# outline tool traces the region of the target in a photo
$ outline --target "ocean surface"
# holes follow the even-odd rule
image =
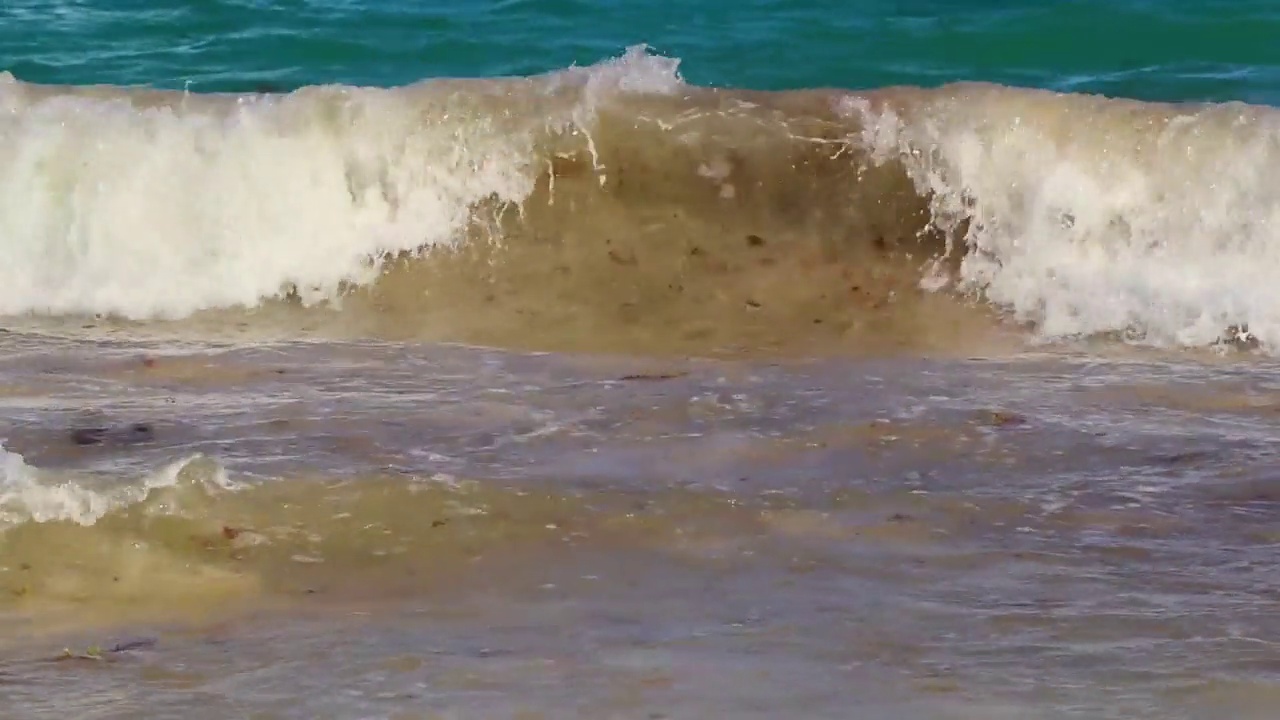
[[[1280,388],[1280,2],[710,1],[688,5],[631,2],[9,0],[0,9],[0,718],[804,718],[915,719],[1273,718],[1280,695],[1280,494],[1276,467]]]

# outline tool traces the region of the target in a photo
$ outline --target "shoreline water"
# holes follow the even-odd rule
[[[256,54],[216,70],[222,47],[191,47],[205,76],[192,89],[234,89],[235,81],[282,82],[290,92],[202,93],[125,86],[140,76],[178,88],[174,56],[99,57],[100,73],[20,60],[0,85],[0,409],[0,706],[20,717],[634,717],[1133,718],[1267,717],[1274,694],[1273,421],[1280,403],[1277,192],[1269,181],[1280,123],[1264,70],[1227,77],[1254,38],[1203,19],[1204,37],[1239,37],[1229,58],[1191,47],[1135,76],[1067,64],[929,73],[951,39],[988,22],[992,48],[1045,17],[1026,9],[971,18],[941,35],[925,19],[892,14],[871,39],[909,36],[922,65],[898,64],[884,46],[825,40],[870,33],[833,23],[811,43],[814,89],[757,90],[805,68],[771,69],[767,32],[730,64],[757,80],[733,89],[723,58],[690,72],[721,77],[703,86],[685,81],[680,60],[639,47],[540,74],[479,77],[565,48],[517,44],[519,58],[472,60],[460,75],[405,83],[408,31],[388,37],[382,9],[350,41],[366,52],[342,73],[280,31],[277,75],[251,73]],[[815,8],[746,4],[734,16],[795,18]],[[58,34],[122,18],[114,9],[49,28]],[[1069,91],[1127,89],[1162,103]],[[854,61],[866,47],[882,47],[875,71]],[[1159,26],[1175,34],[1187,18],[1174,12]],[[1136,36],[1124,53],[1157,53]]]
[[[1270,361],[1191,363],[1184,357],[1106,360],[1092,354],[1054,353],[985,360],[836,358],[778,363],[703,360],[671,364],[429,345],[291,343],[167,355],[117,344],[113,363],[90,341],[65,347],[60,363],[6,361],[5,378],[55,378],[58,390],[5,397],[16,430],[4,442],[61,493],[154,486],[147,498],[110,509],[93,524],[31,523],[5,532],[6,616],[26,606],[44,614],[46,632],[10,648],[4,664],[17,707],[73,709],[56,695],[14,695],[63,683],[135,684],[117,711],[175,718],[188,687],[210,696],[209,718],[240,702],[285,716],[560,713],[574,707],[595,715],[723,713],[768,717],[788,706],[835,718],[857,702],[887,717],[911,707],[925,717],[1073,717],[1067,706],[1163,718],[1183,700],[1244,713],[1264,684],[1219,697],[1215,677],[1235,662],[1235,646],[1265,636],[1266,477],[1276,374]],[[308,665],[346,693],[273,700],[251,668],[281,673],[315,651],[335,662]],[[72,446],[65,431],[88,405],[103,424],[154,423],[153,439],[133,445]],[[1241,604],[1228,619],[1213,621],[1191,608],[1230,588]],[[63,648],[107,658],[30,664]],[[750,677],[763,696],[729,692]],[[147,639],[147,646],[110,654],[112,645]]]

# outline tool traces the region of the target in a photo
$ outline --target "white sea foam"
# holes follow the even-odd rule
[[[492,82],[492,93],[468,92],[447,81],[394,89],[315,87],[284,96],[201,97],[136,90],[79,88],[51,91],[6,79],[0,83],[0,314],[110,313],[132,318],[179,318],[205,308],[252,306],[294,284],[305,301],[332,297],[343,282],[365,283],[378,272],[372,258],[455,241],[477,203],[489,197],[517,203],[529,194],[541,166],[532,147],[548,129],[564,129],[591,116],[593,103],[612,92],[668,90],[680,84],[674,61],[634,49],[616,60],[531,81]],[[539,105],[543,96],[555,91],[576,93],[576,102]]]
[[[1280,158],[1280,111],[1236,104],[1178,107],[978,85],[948,88],[876,108],[861,98],[849,98],[844,109],[865,119],[862,141],[882,160],[903,160],[919,190],[931,194],[936,224],[966,231],[967,254],[958,283],[965,289],[978,291],[1051,337],[1119,332],[1160,344],[1199,346],[1215,342],[1231,326],[1247,326],[1250,335],[1273,349],[1280,346],[1280,185],[1272,177]]]
[[[64,521],[91,526],[109,512],[147,500],[158,490],[186,485],[209,489],[235,490],[239,486],[229,479],[221,466],[200,455],[183,458],[137,480],[96,478],[86,474],[48,471],[28,464],[22,455],[8,451],[0,444],[0,530],[24,522],[53,522]],[[180,508],[163,507],[160,512],[180,512]]]
[[[548,167],[544,144],[555,133],[578,135],[575,147],[595,152],[593,113],[619,93],[672,93],[683,88],[677,61],[634,49],[614,60],[530,79],[426,82],[397,89],[314,87],[283,96],[189,96],[135,90],[82,88],[50,90],[7,79],[0,83],[0,313],[111,313],[133,318],[180,318],[202,309],[249,306],[294,287],[305,302],[334,298],[342,284],[371,282],[382,256],[456,242],[482,200],[522,202]],[[1116,333],[1172,345],[1205,345],[1240,327],[1270,348],[1280,347],[1280,187],[1268,175],[1280,159],[1280,111],[1236,104],[1180,107],[981,85],[958,85],[938,89],[850,95],[842,110],[863,122],[862,140],[878,161],[903,161],[918,189],[932,198],[935,224],[963,232],[966,256],[955,287],[980,293],[1048,337]],[[948,286],[932,273],[923,282],[930,291]]]

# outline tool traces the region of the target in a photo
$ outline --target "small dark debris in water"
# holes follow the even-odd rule
[[[141,638],[120,643],[112,647],[108,652],[113,653],[120,653],[146,649],[154,649],[158,642],[156,638]]]
[[[154,435],[154,431],[152,425],[145,423],[136,423],[130,426],[129,431],[130,439],[135,442],[139,442],[151,439]]]
[[[120,582],[120,578],[117,576],[113,576],[112,580],[115,584],[116,583]]]
[[[141,362],[142,365],[147,368],[154,368],[157,363],[156,359],[152,357],[144,357]]]
[[[762,307],[761,303],[753,299],[749,299],[744,303],[749,307],[755,309]]]
[[[1280,493],[1271,488],[1259,487],[1245,487],[1237,489],[1227,489],[1223,491],[1218,491],[1222,494],[1215,493],[1215,496],[1208,501],[1214,504],[1225,504],[1232,505],[1262,503],[1274,503],[1280,500]]]
[[[31,563],[23,562],[19,564],[19,571],[30,571],[32,568]]]
[[[228,540],[233,540],[240,536],[244,531],[241,529],[223,525],[221,533],[224,538]]]
[[[689,252],[689,256],[700,256],[706,253],[699,247],[695,245]]]
[[[888,522],[907,522],[912,521],[915,519],[909,515],[901,513],[894,513],[888,517]]]
[[[855,293],[860,292],[861,292],[862,288],[858,285],[854,285],[850,286],[850,291]]]
[[[688,372],[673,372],[671,373],[644,373],[621,376],[618,381],[657,381],[675,379],[687,376]]]
[[[608,253],[609,258],[616,264],[626,266],[633,266],[637,264],[637,260],[634,255],[629,255],[625,256],[611,249]]]
[[[304,592],[308,595],[317,594],[318,592],[316,589],[312,588],[306,588]]]
[[[126,445],[146,442],[154,439],[154,427],[148,423],[134,423],[118,431],[105,427],[96,427],[76,428],[70,431],[70,438],[73,443],[80,446],[102,445],[109,442]]]
[[[50,659],[54,662],[58,662],[75,660],[88,661],[106,661],[113,655],[118,655],[132,651],[155,648],[157,640],[153,638],[143,638],[116,644],[106,649],[96,645],[90,646],[83,652],[74,652],[68,648],[59,655]]]
[[[287,374],[287,370],[282,368],[278,368],[273,371],[275,374],[282,375]]]
[[[11,595],[16,598],[21,598],[26,596],[29,591],[25,585],[11,590]]]
[[[1213,453],[1206,451],[1187,451],[1177,453],[1157,455],[1152,457],[1152,460],[1157,463],[1169,465],[1176,465],[1213,459]]]
[[[738,482],[746,482],[750,479],[747,477],[740,477],[739,479],[738,477]]]
[[[433,528],[437,528],[442,527],[448,524],[447,520],[438,519],[432,521],[431,526]]]
[[[1026,417],[1013,412],[1003,411],[987,411],[984,418],[984,422],[990,426],[999,428],[1014,427],[1024,425],[1028,422]]]
[[[82,446],[101,444],[104,440],[108,430],[107,428],[96,427],[94,428],[81,428],[72,430],[70,436],[73,443]]]
[[[765,245],[766,241],[761,236],[753,234],[746,235],[747,244],[752,247],[760,247]]]
[[[814,318],[812,322],[816,325],[818,324],[822,324],[824,321],[820,318]]]

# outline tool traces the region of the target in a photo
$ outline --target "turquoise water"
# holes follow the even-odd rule
[[[140,84],[197,90],[246,90],[265,83],[287,88],[333,82],[373,85],[405,84],[427,77],[521,75],[599,61],[643,42],[664,55],[681,58],[685,79],[696,84],[774,89],[833,86],[859,88],[901,84],[933,85],[963,79],[1112,94],[1145,99],[1280,102],[1280,5],[1269,0],[959,1],[710,0],[689,5],[680,3],[554,0],[371,2],[317,0],[304,2],[87,0],[78,1],[13,0],[0,9],[0,67],[30,82]]]

